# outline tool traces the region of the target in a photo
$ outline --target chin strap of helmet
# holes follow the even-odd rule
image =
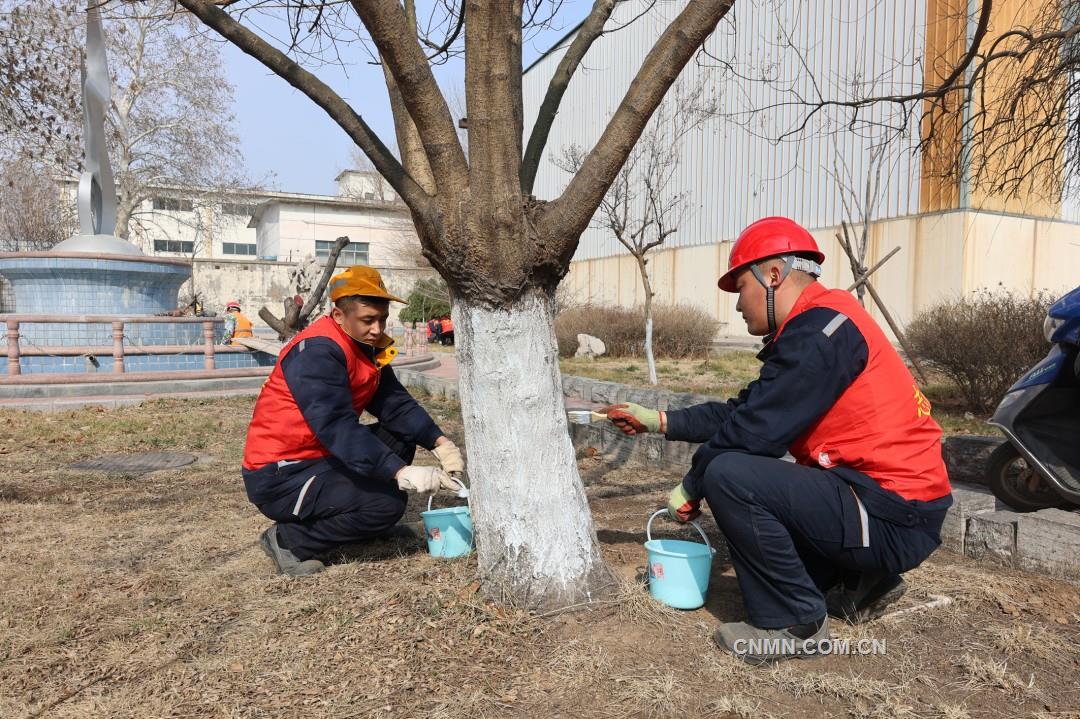
[[[776,333],[777,325],[775,313],[775,291],[784,281],[793,269],[802,271],[815,277],[820,277],[822,270],[819,264],[807,258],[790,255],[779,257],[784,263],[779,280],[775,286],[769,285],[758,264],[751,265],[750,269],[753,275],[766,290],[766,297],[768,328],[769,335]]]

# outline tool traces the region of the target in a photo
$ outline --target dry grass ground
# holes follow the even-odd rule
[[[742,350],[730,350],[712,354],[706,359],[657,360],[658,387],[671,391],[702,394],[725,398],[737,395],[740,390],[757,377],[761,365],[754,352]],[[930,386],[923,388],[933,404],[933,415],[947,434],[998,434],[997,430],[987,425],[988,416],[977,416],[958,408],[961,402],[958,389],[940,375],[932,373]],[[598,359],[562,358],[560,364],[563,373],[643,387],[649,387],[647,362],[640,358],[625,358],[603,357]]]
[[[728,566],[715,566],[708,605],[694,612],[675,612],[653,602],[636,580],[644,564],[643,521],[678,478],[658,471],[607,464],[601,455],[581,459],[605,557],[624,582],[616,599],[588,611],[540,617],[491,605],[477,592],[474,561],[434,561],[418,546],[385,542],[357,548],[324,573],[301,581],[275,576],[255,540],[267,522],[246,502],[237,470],[251,399],[206,402],[162,401],[115,411],[84,410],[56,415],[3,412],[0,436],[0,717],[530,717],[849,717],[1080,717],[1080,588],[1043,578],[982,565],[943,553],[912,574],[909,605],[937,593],[953,599],[947,608],[856,628],[835,627],[836,636],[886,640],[885,656],[826,658],[755,670],[717,652],[708,637],[718,623],[743,616],[736,582]],[[71,470],[70,462],[112,453],[164,449],[193,452],[202,458],[192,466],[135,477]],[[425,399],[450,435],[461,438],[454,404]]]

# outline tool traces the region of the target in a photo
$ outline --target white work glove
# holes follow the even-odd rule
[[[438,467],[426,466],[407,466],[399,470],[395,477],[399,489],[406,492],[414,492],[420,494],[431,494],[437,491],[440,487],[452,486],[456,488],[456,485],[451,482],[449,476]]]
[[[462,455],[459,449],[453,442],[449,440],[433,448],[432,452],[439,461],[444,472],[449,473],[463,473],[465,468]]]

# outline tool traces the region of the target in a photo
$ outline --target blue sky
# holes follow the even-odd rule
[[[266,182],[268,189],[333,195],[335,188],[333,180],[337,173],[351,165],[353,144],[339,127],[308,99],[253,59],[228,44],[222,50],[228,78],[235,88],[234,112],[237,120],[242,152],[248,173],[253,180]],[[347,100],[374,130],[390,145],[394,140],[393,127],[381,68],[367,63],[368,57],[358,52],[346,68],[326,66],[316,73]],[[566,0],[556,26],[531,39],[524,49],[524,64],[529,64],[583,18],[591,5],[591,0]],[[445,92],[463,87],[461,64],[437,68],[437,77]]]

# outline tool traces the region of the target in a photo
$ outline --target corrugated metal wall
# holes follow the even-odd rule
[[[748,222],[771,213],[791,216],[811,228],[835,226],[844,218],[843,189],[835,178],[836,157],[843,157],[858,193],[863,194],[871,149],[885,133],[878,127],[898,124],[895,108],[882,104],[860,111],[858,127],[850,130],[851,110],[833,109],[814,116],[804,132],[776,141],[801,123],[807,111],[797,98],[815,98],[815,86],[828,98],[849,97],[859,92],[879,94],[921,87],[921,58],[926,30],[925,0],[813,0],[738,0],[705,49],[684,71],[682,81],[693,83],[703,73],[719,95],[722,117],[711,120],[682,139],[681,188],[689,193],[690,211],[668,246],[698,245],[732,239]],[[574,143],[589,148],[596,141],[654,41],[685,4],[685,0],[627,0],[618,4],[608,27],[623,27],[598,39],[572,81],[555,122],[535,187],[536,197],[551,200],[561,192],[569,177],[548,159]],[[907,139],[892,143],[882,171],[882,186],[876,219],[918,213],[920,164]],[[550,78],[569,39],[538,62],[524,76],[526,133],[530,128]],[[592,227],[584,234],[576,259],[603,257],[624,251],[609,233]],[[773,108],[766,112],[748,113],[755,108]],[[631,23],[650,3],[653,7]]]

